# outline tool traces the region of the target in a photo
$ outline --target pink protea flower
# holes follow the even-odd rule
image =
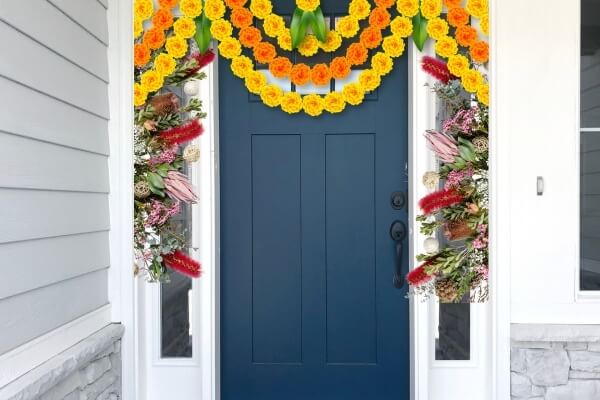
[[[459,154],[457,141],[451,136],[447,134],[433,130],[426,130],[425,136],[431,150],[436,153],[437,157],[443,162],[448,163],[452,163]]]
[[[165,190],[168,196],[174,199],[182,201],[186,203],[195,203],[197,200],[197,196],[194,191],[193,187],[185,175],[177,171],[168,171],[167,177],[163,179],[165,186]]]

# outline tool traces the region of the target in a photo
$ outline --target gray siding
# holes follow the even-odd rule
[[[0,354],[59,327],[108,303],[109,227],[108,194],[109,190],[108,167],[108,82],[106,2],[97,0],[0,0],[0,55],[0,91],[2,97],[0,112],[0,208],[2,217],[0,227],[0,265],[2,276],[0,284]]]

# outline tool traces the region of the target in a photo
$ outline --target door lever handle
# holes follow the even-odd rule
[[[403,240],[405,239],[407,232],[406,225],[401,221],[397,220],[392,223],[390,230],[390,235],[392,239],[396,242],[395,247],[395,255],[393,275],[393,284],[395,288],[401,288],[404,284],[404,275],[402,262],[403,258]]]

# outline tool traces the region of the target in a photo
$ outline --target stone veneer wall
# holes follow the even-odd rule
[[[116,324],[111,324],[24,375],[4,388],[0,389],[0,399],[9,400],[119,400],[121,396],[121,352],[120,346],[123,329],[122,325]]]
[[[511,348],[511,394],[513,400],[527,399],[538,400],[600,400],[600,326],[584,325],[541,325],[513,324],[511,330],[512,343]]]

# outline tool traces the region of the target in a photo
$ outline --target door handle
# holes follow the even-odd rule
[[[407,233],[407,229],[405,224],[401,221],[395,220],[392,224],[390,228],[390,237],[396,242],[395,247],[395,255],[393,275],[393,284],[395,288],[401,288],[404,284],[404,275],[402,262],[403,256],[403,242],[405,238]]]

